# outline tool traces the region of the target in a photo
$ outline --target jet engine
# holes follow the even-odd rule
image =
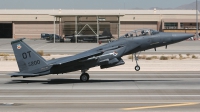
[[[104,65],[101,65],[100,68],[103,69],[112,67],[122,65],[126,63],[120,58],[120,59],[115,58],[113,59],[108,61],[108,63]]]

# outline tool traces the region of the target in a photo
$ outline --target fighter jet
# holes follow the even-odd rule
[[[190,34],[178,33],[169,33],[159,32],[154,30],[148,29],[143,29],[141,30],[134,30],[128,33],[121,37],[117,40],[101,46],[92,49],[72,56],[46,61],[44,58],[39,55],[21,39],[13,41],[11,43],[17,62],[19,68],[19,72],[10,74],[12,78],[13,77],[17,77],[21,76],[25,78],[28,77],[33,77],[46,75],[53,74],[61,74],[81,70],[80,80],[83,82],[87,82],[90,77],[87,72],[90,68],[98,66],[102,69],[113,67],[125,64],[121,56],[132,54],[136,57],[135,58],[136,63],[135,70],[138,71],[140,70],[140,66],[137,62],[138,58],[137,54],[141,52],[152,48],[156,50],[157,47],[166,46],[166,49],[169,44],[176,43],[187,39],[194,36]]]
[[[77,42],[82,41],[93,42],[97,42],[97,36],[95,35],[86,35],[78,34],[80,35],[76,35],[77,37]],[[98,36],[99,40],[108,39],[109,41],[112,37],[113,39],[113,37],[109,29],[105,29],[102,34]],[[69,36],[70,35],[63,37],[66,38],[70,39],[70,42],[75,42],[76,39],[75,35]]]

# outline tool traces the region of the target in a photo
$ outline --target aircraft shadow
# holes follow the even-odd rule
[[[13,84],[28,83],[34,83],[49,84],[67,84],[82,83],[97,83],[112,82],[157,82],[162,81],[160,82],[166,81],[164,82],[168,81],[166,82],[171,81],[178,81],[176,80],[90,80],[87,82],[82,82],[78,79],[51,79],[47,80],[13,80],[5,84]]]

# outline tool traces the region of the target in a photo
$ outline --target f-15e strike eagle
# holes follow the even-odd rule
[[[87,82],[90,77],[87,71],[93,67],[100,66],[101,69],[113,67],[125,64],[121,57],[125,55],[134,54],[136,63],[135,70],[138,71],[141,69],[137,62],[138,58],[137,53],[150,49],[154,48],[156,50],[157,47],[166,46],[170,44],[176,43],[187,39],[193,36],[192,34],[178,33],[168,33],[160,32],[150,29],[142,29],[140,30],[134,30],[128,33],[121,37],[117,40],[109,43],[87,51],[71,56],[47,61],[42,57],[36,53],[33,49],[23,42],[23,39],[16,40],[11,42],[12,47],[16,58],[19,69],[19,72],[10,74],[12,78],[13,77],[17,77],[21,76],[25,78],[28,77],[33,77],[46,75],[51,74],[59,74],[71,72],[81,70],[82,74],[80,76],[80,80],[83,82]]]

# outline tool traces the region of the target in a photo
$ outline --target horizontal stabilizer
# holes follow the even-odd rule
[[[39,76],[39,74],[23,73],[17,72],[16,72],[15,73],[11,73],[7,74],[10,75],[12,77],[20,77],[21,76],[26,77],[30,77]]]

